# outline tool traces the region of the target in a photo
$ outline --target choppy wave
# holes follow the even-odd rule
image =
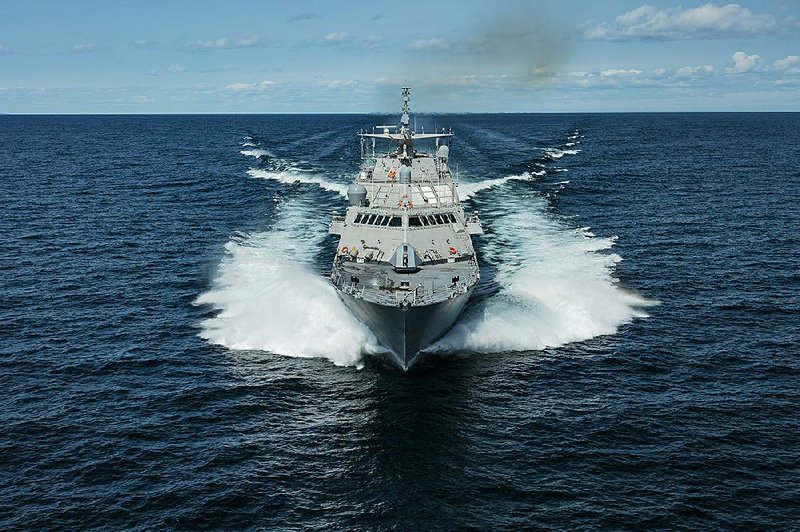
[[[240,154],[244,155],[258,158],[265,157],[269,157],[273,158],[276,156],[267,150],[260,148],[255,148],[248,150],[241,150]],[[250,146],[254,146],[251,143]]]
[[[559,159],[567,155],[575,155],[580,153],[581,149],[564,149],[564,150],[556,148],[544,148],[543,151],[550,157],[554,159]]]

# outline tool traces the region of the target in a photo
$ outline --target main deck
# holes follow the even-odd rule
[[[400,170],[401,163],[398,157],[390,155],[379,157],[365,165],[365,169],[359,174],[358,182],[367,188],[369,205],[379,208],[392,209],[402,207],[406,202],[416,209],[433,209],[459,205],[457,186],[445,162],[429,155],[425,154],[410,159],[411,177],[409,183],[399,183],[397,176]]]

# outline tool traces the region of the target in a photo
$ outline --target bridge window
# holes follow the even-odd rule
[[[401,227],[402,225],[402,219],[401,217],[393,216],[392,218],[391,216],[388,226],[391,227]]]
[[[409,219],[409,227],[419,227],[422,225],[419,216],[410,216]]]
[[[362,219],[362,214],[360,213],[358,214],[357,214],[354,220],[354,223],[361,223]]]

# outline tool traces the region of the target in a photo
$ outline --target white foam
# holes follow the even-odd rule
[[[596,238],[586,229],[569,230],[547,213],[545,202],[541,199],[529,200],[494,220],[493,233],[513,238],[515,245],[509,246],[507,237],[501,242],[487,242],[483,257],[497,266],[497,281],[501,287],[499,293],[474,306],[449,333],[430,350],[443,352],[491,352],[537,350],[615,333],[620,326],[634,319],[648,316],[643,308],[656,304],[623,289],[613,276],[614,265],[622,259],[609,251],[615,238]]]
[[[549,156],[555,159],[559,159],[566,155],[576,155],[582,151],[579,149],[569,149],[563,150],[555,148],[543,148],[543,151]]]
[[[458,188],[459,198],[463,200],[473,197],[477,193],[505,184],[511,181],[529,181],[535,176],[541,176],[546,174],[545,170],[537,172],[526,172],[522,174],[508,176],[476,182],[460,182]]]
[[[329,182],[318,175],[310,172],[303,172],[296,170],[271,171],[252,168],[247,171],[247,174],[254,178],[267,179],[278,181],[287,184],[303,183],[308,184],[314,184],[327,191],[334,192],[346,197],[347,186],[343,184]]]
[[[257,145],[257,144],[250,142],[244,142],[243,144],[242,142],[242,147],[256,147]]]
[[[210,342],[234,350],[259,350],[297,357],[324,357],[341,366],[360,366],[362,354],[379,350],[371,332],[351,315],[338,297],[328,279],[313,271],[313,260],[325,237],[324,224],[313,216],[314,209],[311,203],[304,205],[299,201],[288,210],[281,204],[276,225],[269,232],[250,235],[243,240],[231,240],[225,246],[226,254],[219,268],[218,276],[212,289],[198,297],[195,304],[209,304],[219,311],[218,316],[202,321],[200,336]]]
[[[247,150],[243,150],[239,153],[246,156],[251,156],[257,158],[266,156],[269,157],[276,157],[272,153],[264,149],[258,148],[257,149]]]

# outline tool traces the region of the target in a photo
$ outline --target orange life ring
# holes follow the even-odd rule
[[[387,175],[387,176],[389,179],[393,179],[396,177],[396,173],[395,169],[390,169]]]
[[[451,255],[455,255],[457,252],[457,250],[452,246],[449,247],[449,252]]]
[[[349,250],[350,249],[346,246],[345,246],[341,249],[341,253],[343,254],[347,254]]]

